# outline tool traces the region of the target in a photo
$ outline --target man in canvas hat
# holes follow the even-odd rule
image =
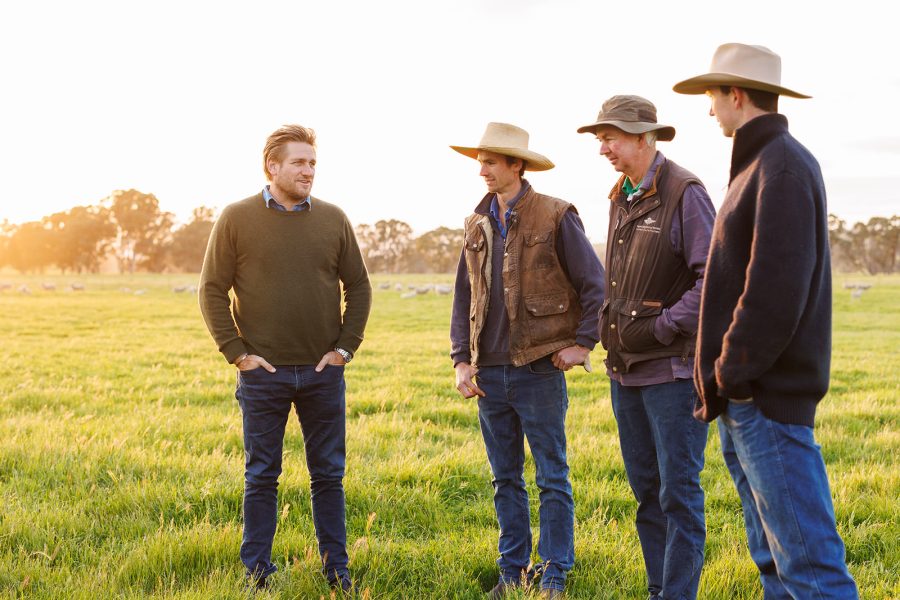
[[[710,115],[716,117],[725,135],[734,139],[729,184],[714,230],[701,303],[696,381],[700,396],[695,415],[706,422],[718,418],[724,457],[741,499],[751,555],[759,569],[765,598],[857,598],[857,589],[845,565],[843,541],[838,536],[825,466],[813,433],[815,410],[828,388],[831,340],[831,275],[828,241],[826,194],[820,167],[812,154],[790,135],[786,118],[777,113],[778,95],[809,98],[781,85],[781,59],[765,47],[730,43],[716,49],[710,72],[675,84],[676,93],[709,95],[711,102]]]
[[[700,296],[715,211],[706,190],[698,178],[657,151],[655,142],[673,140],[675,128],[657,123],[656,107],[642,96],[618,95],[605,101],[595,122],[577,129],[579,133],[593,133],[600,142],[600,152],[621,175],[610,193],[610,215],[606,251],[607,298],[601,313],[601,342],[608,352],[606,363],[622,454],[628,479],[638,504],[636,524],[644,559],[650,598],[696,598],[703,563],[705,538],[704,493],[700,485],[708,427],[691,416],[697,396],[692,377]]]
[[[574,505],[566,455],[565,419],[568,402],[564,372],[579,364],[589,368],[588,354],[597,342],[597,316],[604,297],[603,268],[587,237],[574,206],[562,200],[537,193],[523,177],[524,171],[544,171],[554,167],[550,159],[528,149],[528,132],[512,125],[491,122],[476,147],[451,146],[454,150],[479,161],[488,192],[465,222],[465,241],[457,273],[451,324],[452,358],[455,366],[457,390],[466,398],[478,397],[479,420],[493,477],[494,500],[499,526],[499,581],[489,595],[498,599],[517,587],[530,584],[541,571],[541,597],[561,598],[568,572],[574,564]],[[536,482],[540,492],[540,536],[538,547],[541,564],[529,571],[532,544],[528,498],[524,478],[524,437],[528,440],[536,466]]]

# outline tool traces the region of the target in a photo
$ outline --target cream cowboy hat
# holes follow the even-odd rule
[[[656,106],[647,99],[633,95],[617,95],[606,100],[603,104],[595,122],[578,128],[577,133],[589,132],[594,133],[602,126],[606,125],[615,127],[627,133],[634,134],[641,134],[651,131],[657,131],[657,140],[662,141],[671,141],[675,135],[675,127],[657,123]]]
[[[525,130],[510,124],[491,122],[487,126],[485,131],[477,147],[451,146],[449,147],[466,156],[476,159],[480,151],[487,151],[522,159],[525,163],[525,170],[532,171],[542,171],[554,168],[554,163],[544,156],[528,149],[529,134]]]
[[[718,47],[713,58],[709,73],[701,75],[679,82],[673,86],[673,91],[684,94],[703,94],[711,87],[722,85],[754,89],[797,98],[808,98],[812,97],[781,86],[781,57],[764,46],[727,43]]]

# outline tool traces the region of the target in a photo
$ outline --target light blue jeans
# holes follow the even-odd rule
[[[718,423],[724,458],[740,496],[751,556],[759,570],[765,600],[857,599],[859,594],[846,566],[844,545],[837,531],[827,475],[819,446],[814,440],[813,429],[807,426],[784,424],[766,418],[754,404],[731,401]]]

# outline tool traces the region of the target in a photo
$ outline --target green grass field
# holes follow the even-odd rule
[[[172,286],[195,283],[196,276],[102,276],[82,278],[86,291],[63,291],[72,277],[3,277],[15,287],[0,294],[0,432],[0,598],[243,598],[240,545],[243,460],[240,412],[234,397],[234,368],[225,364],[204,327],[193,293],[173,294]],[[357,359],[348,368],[348,464],[346,480],[349,550],[360,599],[480,598],[494,582],[497,530],[491,498],[490,475],[477,423],[476,405],[456,395],[448,352],[450,297],[431,294],[410,299],[376,287],[370,327]],[[835,327],[832,390],[819,409],[816,432],[829,469],[839,528],[847,546],[848,563],[864,598],[900,598],[900,402],[900,277],[839,277],[835,283]],[[569,373],[568,439],[576,508],[576,565],[569,578],[569,599],[646,598],[643,567],[633,521],[635,505],[622,467],[605,374]],[[699,597],[726,600],[762,597],[745,544],[739,502],[720,455],[717,434],[712,426],[703,481],[707,496],[708,541]],[[280,569],[274,588],[260,598],[329,598],[330,592],[321,576],[310,514],[308,481],[299,426],[294,418],[288,428],[275,557]],[[859,299],[841,286],[846,280],[873,284]],[[531,463],[526,467],[536,531],[536,491]],[[402,282],[449,281],[448,277],[406,276]],[[57,291],[43,291],[40,283],[49,280],[58,283]],[[15,291],[25,282],[34,292],[28,296]]]

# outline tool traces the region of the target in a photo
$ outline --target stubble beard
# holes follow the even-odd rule
[[[306,189],[306,194],[300,191],[300,184],[295,182],[293,181],[287,182],[273,181],[273,184],[282,195],[294,203],[298,203],[302,202],[311,194],[312,180]],[[283,185],[283,183],[288,183],[291,185]]]

